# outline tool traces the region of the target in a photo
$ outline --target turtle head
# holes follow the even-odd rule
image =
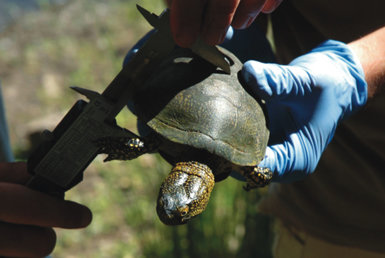
[[[198,162],[181,162],[176,164],[161,185],[157,202],[157,212],[159,217],[162,222],[168,225],[174,225],[185,224],[192,218],[198,215],[204,211],[209,201],[210,195],[215,183],[214,176],[211,170],[208,166]]]

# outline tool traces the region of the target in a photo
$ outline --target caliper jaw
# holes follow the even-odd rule
[[[32,154],[27,161],[28,171],[33,176],[27,184],[31,188],[54,195],[63,197],[65,192],[80,182],[83,177],[83,172],[99,152],[100,148],[95,142],[99,139],[109,137],[118,137],[137,138],[138,136],[127,130],[119,127],[116,123],[115,118],[120,111],[131,101],[136,90],[148,79],[148,75],[153,73],[159,65],[176,47],[172,37],[169,22],[169,13],[168,9],[158,16],[151,13],[137,5],[139,10],[149,23],[154,26],[155,31],[137,52],[124,66],[101,95],[94,91],[77,87],[71,87],[77,92],[87,97],[90,101],[78,100],[52,132],[46,131],[42,144]],[[230,73],[230,66],[225,57],[216,47],[207,45],[200,39],[191,47],[192,51],[214,65],[221,68],[224,72]]]

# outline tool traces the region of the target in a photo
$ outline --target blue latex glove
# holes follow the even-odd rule
[[[155,31],[154,29],[153,29],[148,32],[132,47],[127,53],[123,61],[123,66],[131,59],[144,44],[148,39]]]
[[[123,66],[138,52],[138,51],[145,43],[148,39],[155,31],[156,30],[152,29],[143,36],[127,53],[123,61],[122,67]],[[133,103],[129,101],[127,104],[128,109],[134,114],[135,114],[134,104]]]
[[[271,168],[274,173],[273,181],[288,182],[300,179],[314,171],[323,152],[332,138],[338,124],[365,104],[367,99],[367,86],[362,68],[358,60],[345,43],[334,41],[326,41],[308,53],[295,59],[288,65],[266,64],[255,61],[249,61],[245,63],[242,72],[243,77],[250,88],[255,94],[265,100],[269,117],[269,127],[271,131],[271,135],[264,159],[259,166]]]

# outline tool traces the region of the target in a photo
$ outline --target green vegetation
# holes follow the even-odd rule
[[[93,211],[93,222],[88,228],[81,230],[58,230],[58,242],[53,257],[173,257],[177,258],[198,257],[270,257],[270,248],[272,237],[270,227],[271,223],[270,219],[257,213],[257,204],[265,190],[246,192],[242,189],[243,183],[230,178],[216,184],[207,210],[198,218],[191,221],[188,225],[173,227],[163,225],[157,217],[155,209],[156,199],[161,182],[171,168],[159,155],[145,155],[135,160],[127,162],[114,161],[104,164],[102,156],[98,157],[86,171],[84,181],[66,194],[66,198],[85,204]],[[123,57],[130,47],[150,28],[140,16],[135,7],[136,2],[156,13],[160,13],[164,6],[160,0],[122,1],[82,0],[84,1],[69,1],[63,5],[55,7],[44,5],[41,11],[28,14],[17,24],[0,36],[0,74],[6,99],[12,140],[18,159],[25,159],[29,149],[28,136],[37,130],[54,127],[80,95],[69,90],[67,86],[76,85],[101,92],[119,71]],[[126,110],[120,113],[117,120],[120,125],[135,131],[135,117]]]

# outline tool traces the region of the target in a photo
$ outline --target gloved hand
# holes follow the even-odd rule
[[[123,66],[138,52],[138,50],[147,42],[148,38],[156,31],[153,29],[148,32],[138,41],[135,44],[127,53],[123,61],[122,67]],[[134,114],[135,114],[134,104],[133,103],[129,101],[127,104],[128,109]]]
[[[135,44],[127,53],[123,61],[123,67],[137,52],[145,43],[148,39],[155,31],[155,29],[153,29],[148,32],[136,43]]]
[[[314,171],[323,152],[332,138],[339,123],[365,104],[367,99],[367,86],[362,68],[359,61],[351,51],[348,46],[343,43],[331,40],[325,42],[306,54],[295,59],[288,65],[266,64],[255,61],[249,61],[245,63],[242,72],[244,80],[253,93],[265,100],[269,117],[269,127],[271,131],[271,136],[265,157],[259,166],[271,168],[274,173],[273,181],[288,182],[300,179]]]

